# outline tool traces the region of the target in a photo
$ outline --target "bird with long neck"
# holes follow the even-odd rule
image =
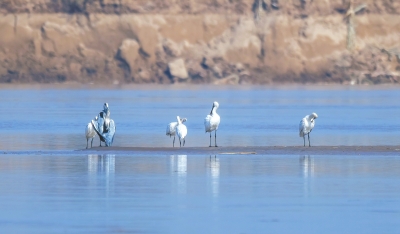
[[[110,112],[108,103],[104,103],[103,107],[103,111],[100,112],[98,116],[98,120],[96,121],[92,120],[92,125],[93,125],[96,132],[99,135],[100,139],[100,148],[101,146],[101,142],[105,142],[106,146],[111,146],[113,142],[114,137],[116,130],[115,123],[110,117]]]
[[[309,136],[308,137],[309,145],[310,148],[310,137],[309,135],[313,129],[315,125],[315,119],[319,117],[318,116],[316,113],[312,113],[312,114],[306,116],[300,121],[299,128],[299,136],[302,137],[303,137],[304,143],[304,147],[305,145],[305,135]]]
[[[210,132],[210,143],[209,147],[211,147],[211,137],[212,139],[211,132],[214,131],[215,131],[215,147],[219,147],[217,145],[216,137],[216,133],[218,129],[220,122],[220,117],[217,113],[217,110],[219,106],[219,103],[215,101],[214,103],[213,101],[213,105],[209,115],[207,115],[204,121],[205,130],[206,134],[208,132]]]
[[[89,122],[86,127],[85,131],[85,135],[87,140],[87,144],[86,149],[88,149],[88,142],[90,138],[91,140],[91,147],[92,147],[94,136],[95,138],[96,132],[97,131],[95,131],[93,126],[91,122]],[[94,120],[96,121],[98,120],[98,116],[95,116]]]
[[[185,140],[187,133],[187,128],[182,122],[179,116],[177,116],[177,120],[178,120],[176,128],[176,133],[179,139],[180,143],[180,147],[182,147],[182,141],[183,143],[183,147],[185,144]]]
[[[168,124],[166,130],[166,135],[171,137],[174,136],[173,143],[173,148],[174,146],[176,132],[176,128],[178,124],[178,122],[172,122]],[[182,118],[180,119],[182,123],[186,122],[187,120],[186,118]]]

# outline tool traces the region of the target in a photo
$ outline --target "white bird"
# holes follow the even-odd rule
[[[299,136],[302,137],[303,137],[304,143],[304,147],[305,145],[305,135],[308,135],[309,146],[310,148],[310,138],[309,134],[310,134],[315,125],[315,119],[319,117],[318,116],[316,113],[312,113],[312,114],[306,116],[300,121],[299,128]]]
[[[176,128],[178,124],[178,122],[172,122],[168,124],[166,130],[166,135],[172,137],[170,136],[174,136],[173,142],[173,146],[174,148],[175,136],[176,132]],[[183,123],[187,121],[187,120],[188,119],[184,118],[182,119],[181,120],[182,124]]]
[[[180,143],[180,148],[182,145],[182,140],[183,142],[183,147],[185,144],[185,140],[187,133],[187,127],[184,125],[179,117],[180,116],[177,116],[177,120],[178,122],[176,128],[176,133],[179,139]]]
[[[89,122],[86,127],[85,132],[86,137],[87,141],[87,144],[86,149],[88,149],[88,143],[89,139],[93,139],[91,141],[91,147],[92,149],[93,140],[96,134],[96,131],[95,131],[91,122]],[[95,116],[94,120],[97,121],[98,117],[99,116]]]
[[[205,133],[210,132],[210,146],[208,147],[211,147],[211,132],[214,131],[215,131],[215,147],[219,147],[217,146],[216,137],[216,133],[218,129],[218,127],[220,123],[220,117],[217,113],[216,110],[218,109],[219,105],[219,103],[215,101],[213,104],[212,109],[209,115],[207,115],[204,121],[205,129]]]
[[[103,110],[103,111],[99,113],[97,121],[93,120],[92,119],[92,124],[94,128],[94,129],[99,136],[100,140],[100,148],[101,146],[101,142],[105,142],[106,146],[112,146],[116,129],[115,123],[110,117],[110,112],[109,108],[108,103],[104,103]]]

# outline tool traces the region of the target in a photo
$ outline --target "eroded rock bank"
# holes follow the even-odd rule
[[[348,1],[314,1],[296,0],[283,2],[275,0],[267,1],[169,1],[151,2],[147,1],[79,0],[4,0],[0,5],[0,65],[0,83],[35,82],[43,83],[62,82],[101,83],[173,83],[177,82],[226,84],[249,83],[258,83],[262,84],[291,82],[369,84],[398,83],[400,78],[400,2],[387,0],[373,1],[357,1],[353,3],[355,13],[351,14]],[[353,42],[349,48],[349,39]]]

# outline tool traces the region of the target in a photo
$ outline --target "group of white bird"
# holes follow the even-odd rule
[[[86,138],[87,140],[87,144],[86,148],[88,148],[88,142],[90,138],[91,140],[91,146],[92,148],[93,140],[96,134],[98,135],[100,139],[100,147],[102,147],[101,142],[104,142],[106,146],[112,146],[113,141],[116,130],[116,127],[114,122],[110,117],[110,112],[108,103],[104,103],[103,109],[92,121],[87,124],[85,131]]]
[[[174,148],[175,136],[176,134],[178,137],[180,142],[180,146],[182,146],[182,141],[184,147],[185,143],[185,139],[187,134],[187,128],[183,123],[187,121],[186,117],[182,119],[178,116],[177,117],[177,122],[172,122],[167,125],[166,134],[166,135],[171,137],[174,136],[173,142],[173,146]],[[220,117],[216,112],[219,106],[219,103],[215,101],[213,104],[210,114],[207,115],[204,121],[205,131],[206,133],[210,131],[210,146],[208,147],[212,147],[211,142],[211,137],[212,139],[211,132],[215,130],[215,145],[213,146],[217,147],[216,137],[216,133],[218,129],[218,127],[220,123]]]
[[[85,133],[86,133],[87,144],[86,148],[88,148],[88,142],[91,138],[91,148],[93,143],[93,140],[96,134],[100,137],[100,148],[102,146],[101,142],[105,142],[106,146],[110,146],[112,145],[116,129],[114,121],[110,117],[110,112],[109,108],[108,103],[104,103],[103,110],[90,122],[87,125]],[[175,136],[177,136],[181,147],[185,145],[185,140],[188,132],[187,127],[183,124],[188,120],[185,118],[181,118],[177,115],[177,122],[172,122],[167,125],[166,134],[167,136],[174,137],[173,142],[173,148],[175,141]],[[216,134],[220,123],[220,116],[216,113],[219,106],[219,103],[215,101],[210,112],[206,117],[204,121],[205,131],[210,133],[210,143],[209,147],[212,147],[211,141],[212,139],[212,132],[215,131],[215,142],[214,146],[217,147],[217,138]],[[307,134],[308,138],[309,147],[311,146],[310,139],[310,134],[313,129],[315,125],[315,120],[319,116],[315,113],[306,116],[300,121],[299,128],[299,136],[303,137],[304,145],[306,145],[305,141],[305,137]]]

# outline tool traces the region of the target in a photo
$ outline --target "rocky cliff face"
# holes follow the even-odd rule
[[[165,0],[161,1],[129,0],[1,0],[0,5],[0,82],[53,82],[110,83],[172,83],[176,82],[224,84],[229,83],[251,83],[302,82],[367,84],[388,83],[397,83],[400,76],[400,0],[357,0],[349,7],[350,0],[252,0]]]

